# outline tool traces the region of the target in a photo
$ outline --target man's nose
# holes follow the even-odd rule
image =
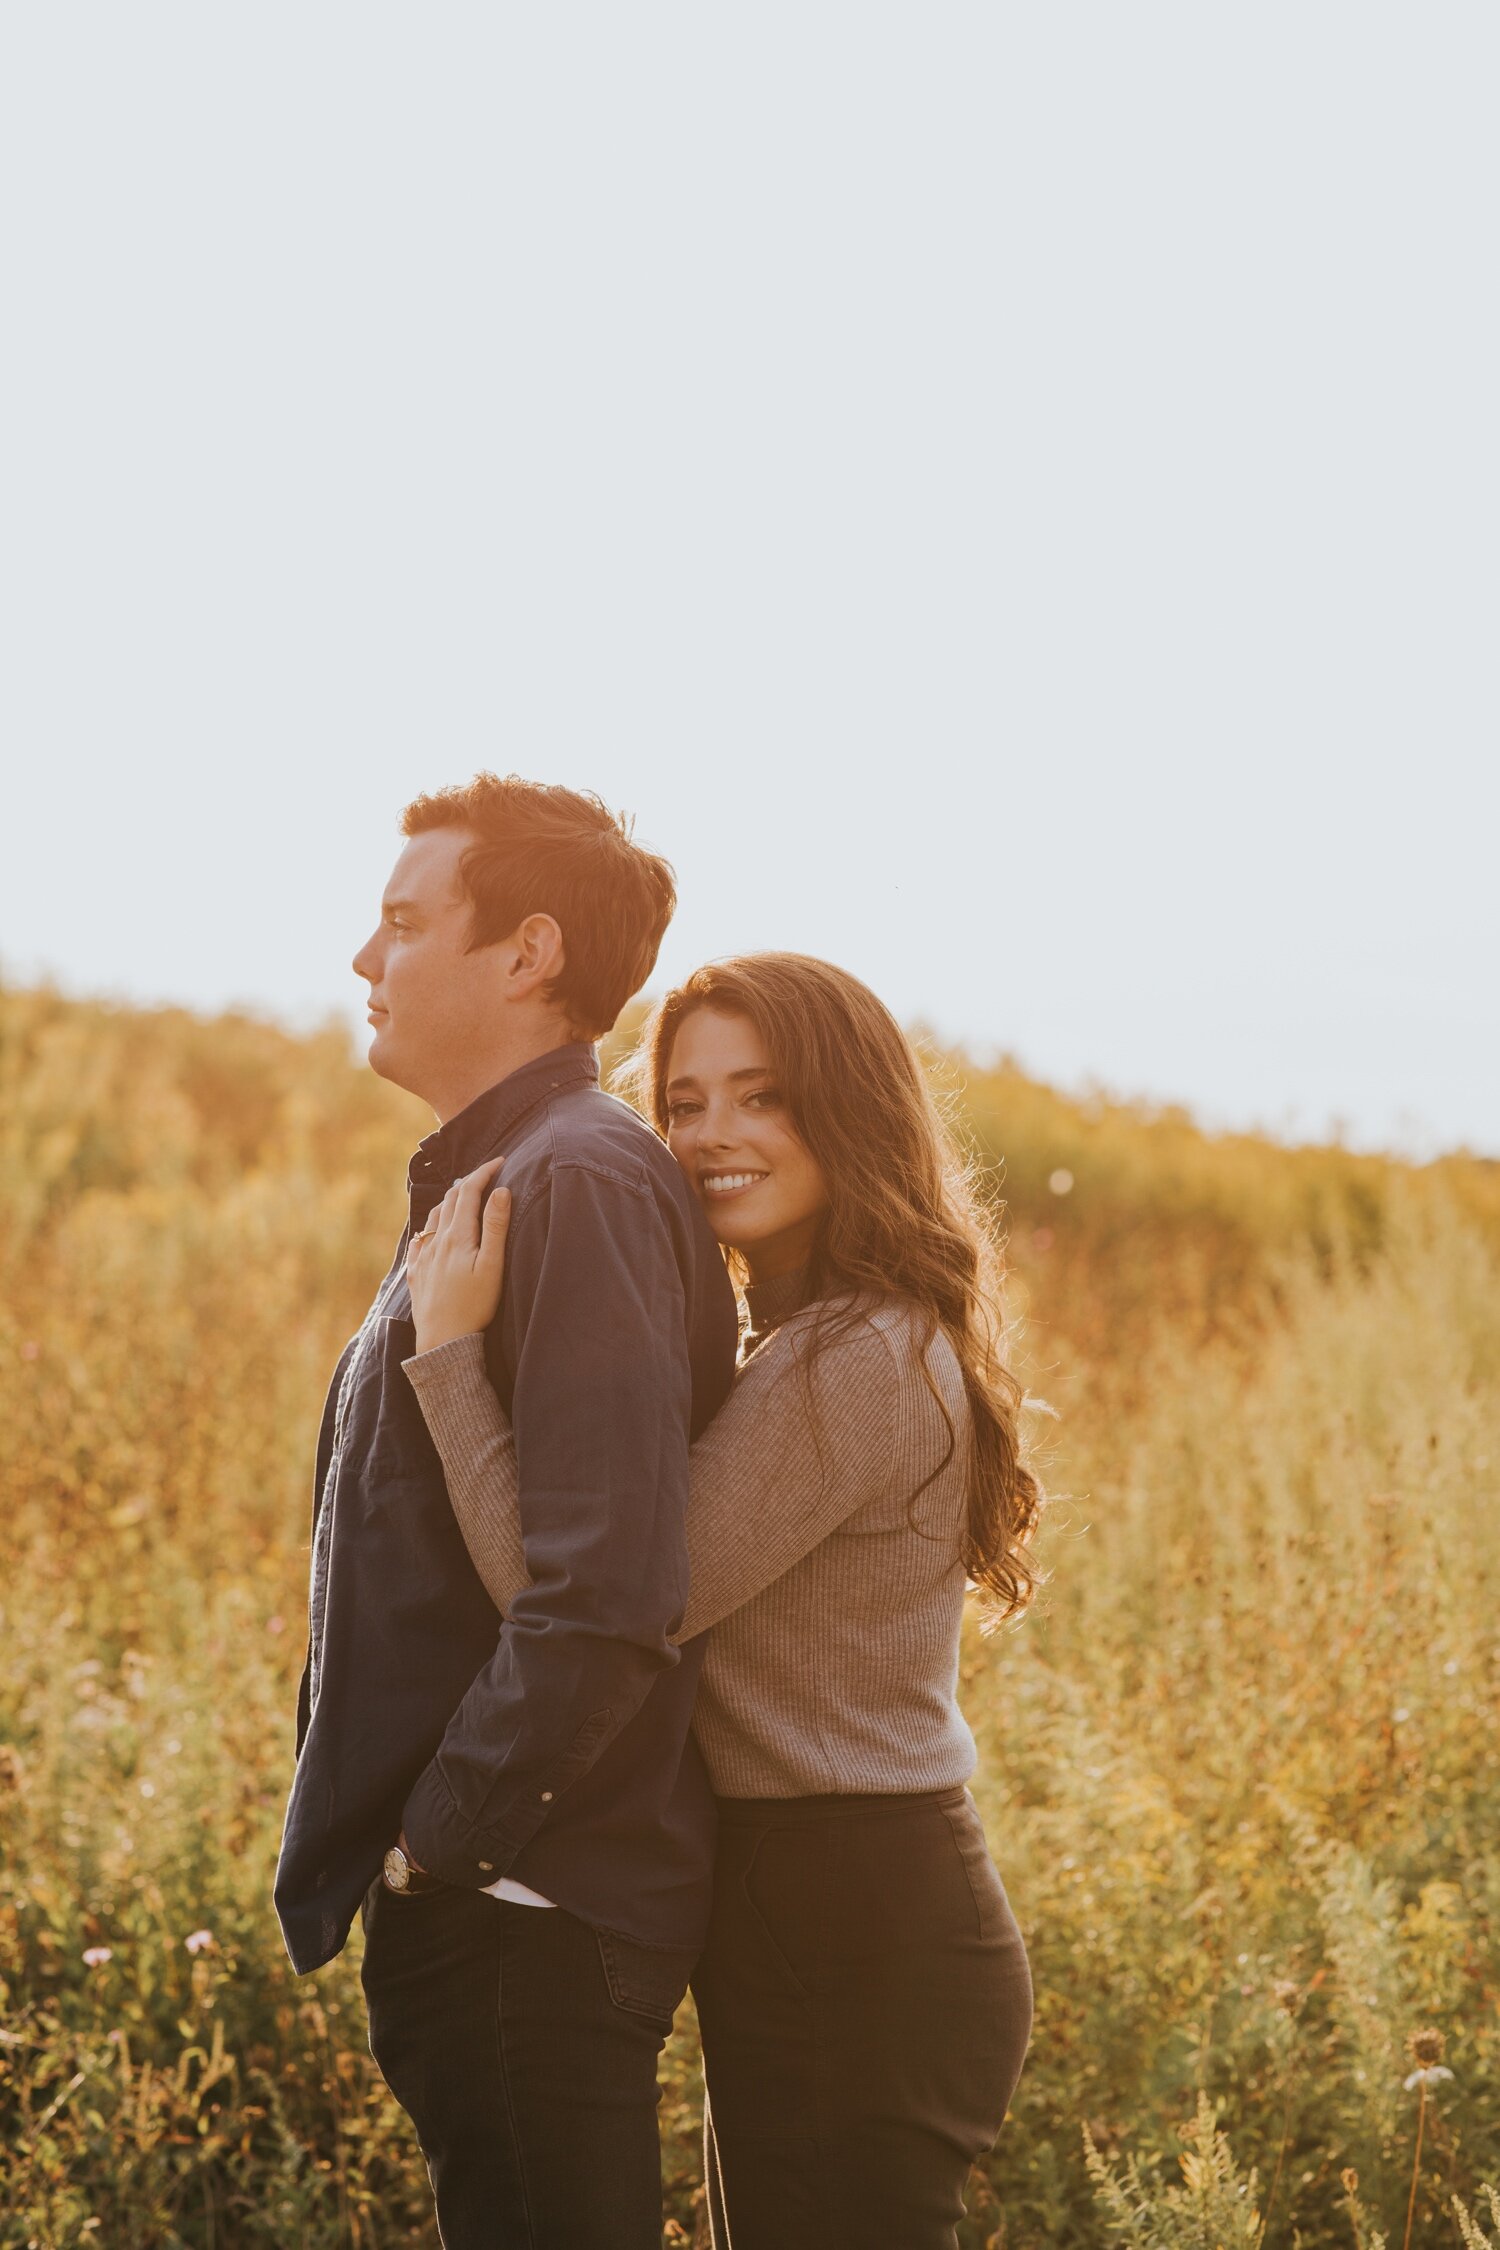
[[[352,967],[355,974],[373,985],[378,979],[378,963],[373,954],[374,939],[367,939],[353,958]]]

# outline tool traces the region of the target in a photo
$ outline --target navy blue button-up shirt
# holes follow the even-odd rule
[[[726,1396],[733,1376],[737,1316],[722,1257],[688,1181],[659,1139],[626,1105],[601,1092],[593,1047],[571,1043],[520,1068],[423,1142],[409,1169],[409,1222],[367,1318],[339,1361],[325,1409],[316,1465],[308,1657],[299,1698],[298,1753],[276,1882],[276,1904],[292,1965],[306,1973],[341,1949],[360,1900],[403,1824],[416,1860],[451,1883],[483,1888],[509,1873],[586,1920],[651,1944],[696,1947],[706,1924],[713,1830],[712,1794],[688,1728],[704,1644],[671,1645],[687,1596],[688,1446]],[[490,1374],[515,1426],[529,1585],[502,1623],[473,1568],[449,1505],[440,1462],[401,1364],[415,1350],[405,1250],[454,1178],[501,1153],[512,1206],[503,1301],[485,1342]]]

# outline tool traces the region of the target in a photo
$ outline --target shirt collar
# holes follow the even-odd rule
[[[561,1090],[599,1083],[598,1055],[591,1042],[579,1041],[563,1045],[517,1068],[422,1141],[409,1166],[408,1185],[444,1188],[492,1154],[517,1125],[534,1108]]]

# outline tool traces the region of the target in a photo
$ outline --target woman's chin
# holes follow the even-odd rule
[[[709,1212],[709,1222],[722,1248],[748,1254],[761,1238],[764,1230],[751,1227],[740,1227],[725,1215]]]

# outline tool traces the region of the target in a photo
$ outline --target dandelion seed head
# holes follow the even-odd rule
[[[1414,2063],[1420,2066],[1431,2066],[1441,2063],[1445,2050],[1445,2038],[1441,2031],[1433,2027],[1423,2027],[1409,2034],[1406,2043],[1408,2053]]]

